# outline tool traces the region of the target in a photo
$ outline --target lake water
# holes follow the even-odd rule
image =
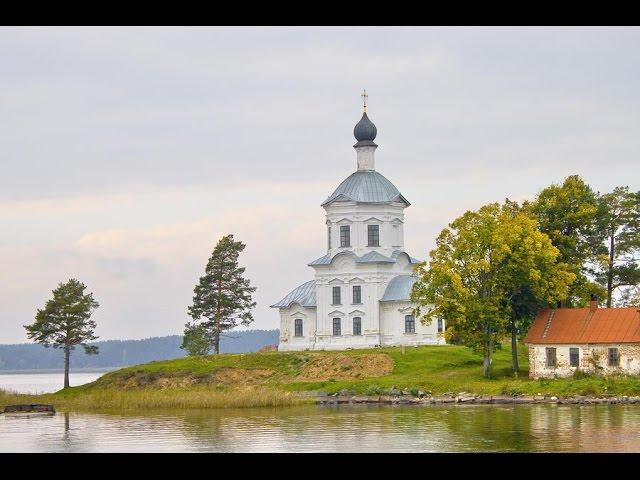
[[[640,452],[640,405],[562,405],[540,404],[534,405],[397,406],[314,406],[248,409],[215,409],[203,411],[187,411],[89,414],[81,413],[59,413],[51,417],[18,418],[0,415],[0,452],[473,452],[477,451],[554,452]]]
[[[561,452],[640,452],[640,405],[538,405],[469,405],[411,406],[368,405],[312,406],[278,408],[218,409],[182,411],[83,413],[59,413],[50,417],[20,417],[0,415],[0,452],[381,452],[467,452],[472,451]],[[26,393],[58,391],[62,385],[62,372],[0,374],[0,388]],[[71,372],[71,385],[78,385],[92,381],[106,372]]]
[[[64,379],[62,371],[10,372],[0,372],[0,389],[2,390],[20,393],[36,394],[41,393],[49,393],[57,391],[63,388]],[[91,382],[103,375],[107,370],[89,370],[85,371],[70,371],[70,386],[76,386]]]

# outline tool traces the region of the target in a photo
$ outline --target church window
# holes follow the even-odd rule
[[[361,317],[354,317],[353,320],[353,334],[354,336],[358,336],[362,335],[361,330]]]
[[[302,337],[303,335],[303,320],[301,319],[295,319],[294,322],[294,333],[295,337]]]
[[[353,304],[360,304],[362,303],[361,296],[361,286],[357,285],[359,286],[353,286]]]
[[[344,226],[340,226],[340,246],[343,247],[350,247],[350,226],[348,225],[342,225]]]
[[[341,336],[341,319],[339,318],[333,318],[333,336]]]
[[[333,305],[340,305],[341,303],[341,288],[338,286],[334,286],[332,289],[332,295]]]
[[[405,333],[415,333],[415,320],[413,315],[406,315],[405,318]]]
[[[373,247],[378,247],[379,245],[379,225],[368,225],[368,245],[366,246]]]
[[[443,330],[443,319],[441,318],[437,318],[437,329],[438,333],[441,333]]]

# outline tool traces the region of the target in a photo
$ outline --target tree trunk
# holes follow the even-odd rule
[[[485,353],[483,361],[483,374],[485,378],[489,378],[491,365],[491,353],[489,349],[485,349]]]
[[[62,388],[68,388],[69,386],[69,366],[70,354],[70,350],[69,346],[65,346],[64,349],[64,356],[65,360],[64,369],[64,387]]]
[[[487,334],[487,338],[485,343],[483,365],[483,374],[485,378],[489,378],[491,370],[492,356],[492,347],[493,343],[491,337],[491,329],[488,325],[485,330]]]
[[[613,279],[613,272],[615,252],[615,238],[614,236],[615,232],[611,230],[610,236],[609,261],[607,275],[607,308],[611,308],[612,301]]]
[[[215,323],[213,340],[214,354],[219,354],[219,350],[221,327],[220,329],[221,306],[220,301],[222,286],[222,280],[220,279],[217,284],[217,291],[218,295],[216,307]]]
[[[220,336],[219,329],[216,325],[216,329],[214,333],[213,344],[214,350],[214,354],[219,354],[219,348]]]
[[[518,356],[517,347],[517,335],[516,324],[515,319],[512,319],[511,330],[511,338],[512,360],[512,369],[515,377],[517,377],[519,372]]]

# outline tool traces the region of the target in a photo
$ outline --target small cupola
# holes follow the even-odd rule
[[[368,117],[366,111],[364,111],[362,117],[359,122],[355,125],[354,130],[354,136],[358,142],[354,147],[363,146],[377,146],[372,142],[376,137],[377,133],[377,129],[375,125],[371,121]]]
[[[363,102],[363,114],[360,120],[354,127],[354,135],[357,141],[354,147],[357,153],[357,169],[360,171],[371,171],[375,170],[375,166],[374,153],[377,146],[373,141],[376,137],[377,133],[377,128],[368,117],[367,112],[367,100],[368,96],[365,89],[362,94]]]

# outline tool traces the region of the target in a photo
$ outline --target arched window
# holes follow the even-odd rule
[[[361,317],[354,317],[353,320],[353,334],[354,336],[358,336],[362,335],[361,330]]]
[[[294,322],[294,336],[297,337],[302,337],[303,335],[303,320],[301,319],[295,319]]]
[[[405,333],[415,333],[415,320],[413,315],[405,315]]]
[[[333,318],[333,336],[341,336],[341,319],[339,318]]]

